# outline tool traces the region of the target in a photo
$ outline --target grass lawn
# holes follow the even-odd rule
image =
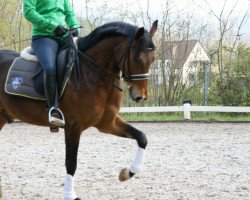
[[[120,116],[127,121],[183,121],[184,119],[183,113],[179,113],[175,112],[176,113],[131,113],[129,114],[125,113],[121,113]],[[194,112],[196,113],[191,113],[191,120],[189,121],[245,121],[249,121],[250,123],[250,114],[234,113],[217,113],[211,112],[213,113],[206,112],[208,113],[198,112]]]

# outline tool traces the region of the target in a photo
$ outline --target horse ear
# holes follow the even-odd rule
[[[154,22],[151,28],[150,32],[150,36],[153,37],[153,36],[157,30],[158,24],[158,20],[154,21]]]
[[[144,32],[144,30],[145,32],[144,27],[140,27],[142,28],[139,28],[135,36],[135,40],[139,40],[143,38]]]

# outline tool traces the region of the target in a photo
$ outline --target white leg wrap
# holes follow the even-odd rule
[[[141,171],[142,169],[145,156],[145,149],[138,147],[135,158],[130,168],[130,171],[133,173],[137,173]]]
[[[68,174],[66,174],[64,188],[64,200],[73,200],[77,198],[77,197],[74,191],[74,177]]]

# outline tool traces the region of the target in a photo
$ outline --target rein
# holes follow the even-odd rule
[[[123,79],[127,84],[131,84],[132,81],[143,80],[148,80],[150,75],[150,73],[138,74],[131,74],[130,55],[131,46],[132,46],[133,37],[129,37],[128,40],[127,45],[118,63],[117,62],[118,67],[124,57],[124,61],[123,66],[127,66],[127,73],[124,71],[125,67],[120,67],[122,70],[122,75],[121,77],[118,75],[114,73],[107,70],[98,64],[82,52],[79,50],[78,50],[76,46],[69,41],[62,39],[63,41],[72,47],[75,51],[76,52],[85,59],[86,62],[91,66],[108,82],[121,92],[124,90],[120,87],[120,86],[116,84],[107,77],[110,75],[118,79],[123,78]]]
[[[62,40],[73,48],[76,52],[82,56],[89,65],[93,67],[93,69],[94,69],[108,82],[121,92],[124,90],[119,86],[110,80],[107,76],[111,75],[118,79],[121,79],[119,78],[121,77],[116,74],[107,70],[104,68],[100,66],[94,61],[83,53],[76,48],[75,45],[68,41],[64,39],[62,39]]]

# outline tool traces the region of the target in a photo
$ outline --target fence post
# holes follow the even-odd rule
[[[184,103],[183,107],[184,115],[184,119],[189,120],[191,118],[190,115],[190,104],[188,103]]]

